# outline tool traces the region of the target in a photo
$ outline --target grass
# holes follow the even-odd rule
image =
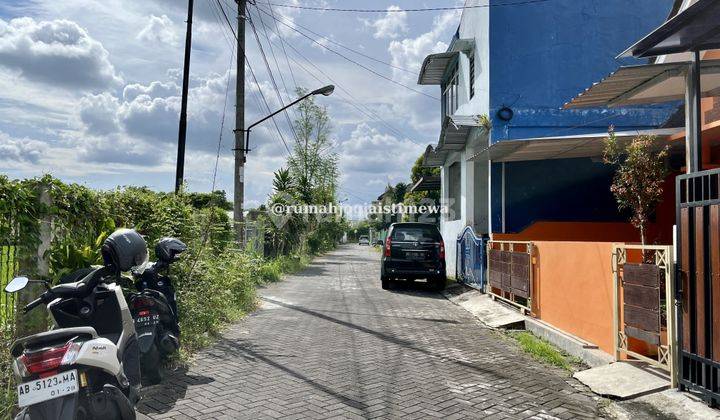
[[[569,371],[573,371],[573,365],[578,363],[575,359],[568,355],[560,351],[548,342],[535,336],[531,332],[524,331],[517,333],[509,334],[517,341],[521,348],[533,358],[544,363],[564,369]]]

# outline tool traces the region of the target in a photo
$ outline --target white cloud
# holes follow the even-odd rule
[[[92,134],[101,135],[116,132],[118,128],[117,111],[119,107],[119,100],[108,93],[103,93],[98,95],[87,95],[80,100],[80,118],[88,133]]]
[[[37,163],[41,157],[46,146],[43,142],[26,138],[14,138],[0,130],[0,161],[4,164],[12,164]]]
[[[395,180],[396,182],[409,179],[409,169],[423,150],[423,146],[414,143],[407,139],[400,139],[388,134],[384,134],[364,123],[359,123],[352,132],[349,139],[342,142],[338,149],[340,156],[340,165],[343,172],[358,177],[363,176],[357,180],[363,183],[368,181],[364,177],[373,175]],[[392,155],[392,164],[388,164],[389,153]]]
[[[178,36],[171,20],[167,15],[164,14],[160,16],[152,15],[148,17],[147,23],[137,35],[137,39],[143,41],[158,43],[173,45],[177,45],[178,41]]]
[[[445,51],[449,45],[442,38],[447,31],[448,27],[456,23],[459,17],[459,13],[455,10],[450,12],[446,12],[435,18],[431,30],[413,38],[408,38],[401,40],[393,40],[390,44],[388,48],[392,58],[392,64],[399,67],[419,71],[423,58],[429,54]],[[410,82],[414,82],[415,76],[393,68],[393,73],[396,78]]]
[[[70,88],[90,89],[107,88],[121,83],[121,78],[117,75],[113,66],[109,60],[109,54],[102,44],[93,38],[75,22],[64,20],[36,21],[28,16],[7,21],[0,19],[0,65],[18,71],[25,79]]]
[[[178,85],[173,82],[168,82],[154,81],[146,85],[135,83],[126,85],[123,91],[123,101],[134,101],[139,95],[146,95],[152,98],[174,96],[179,95],[180,89]]]
[[[407,12],[403,11],[399,12],[400,7],[393,5],[387,8],[388,11],[385,16],[374,21],[365,21],[365,25],[376,29],[373,35],[375,39],[391,38],[397,38],[408,31],[407,16]]]

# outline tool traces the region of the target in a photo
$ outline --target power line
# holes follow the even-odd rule
[[[303,6],[299,5],[283,4],[270,3],[271,6],[305,10],[324,11],[362,13],[389,13],[412,12],[421,12],[444,11],[487,8],[494,7],[514,6],[543,3],[551,0],[525,0],[516,2],[495,4],[464,6],[456,6],[425,8],[397,9],[349,9],[343,8],[321,7]]]
[[[365,111],[360,105],[358,100],[346,89],[344,87],[316,65],[289,42],[285,41],[285,42],[297,55],[303,59],[319,73],[325,77],[337,87],[341,91],[347,95],[350,99],[348,100],[339,97],[342,101],[354,107],[364,115],[373,120],[380,122],[401,138],[406,137],[405,135],[376,114],[371,110]],[[290,57],[288,58],[309,75],[321,83],[327,83],[318,77],[316,73],[309,70],[294,58]],[[278,30],[277,32],[273,32],[282,42],[284,39],[281,33]],[[411,140],[409,141],[419,144]]]
[[[286,84],[285,79],[281,70],[279,66],[279,63],[275,54],[274,49],[269,37],[266,25],[261,15],[257,14],[266,40],[277,69],[279,75],[287,98],[290,99],[291,97]],[[291,111],[295,110],[293,108]]]
[[[250,71],[258,91],[269,113],[271,109],[263,92],[254,71],[246,54],[244,56],[246,65]],[[219,6],[223,16],[231,31],[236,41],[237,39],[237,35],[228,17],[219,1],[220,0],[216,0],[218,6]],[[286,142],[282,133],[274,117],[271,118],[271,119],[283,144],[285,148],[290,155],[292,153]]]
[[[259,48],[269,76],[274,89],[281,106],[285,107],[284,101],[281,94],[271,68],[258,34],[253,20],[250,14],[250,10],[246,8],[247,19],[250,24]],[[299,144],[299,139],[286,109],[282,109],[288,124],[293,134],[296,144]]]
[[[425,144],[418,143],[410,137],[405,135],[382,118],[369,108],[366,110],[362,108],[366,106],[361,104],[354,95],[335,80],[303,54],[289,42],[286,42],[287,46],[291,48],[296,54],[304,60],[319,73],[325,77],[337,87],[341,91],[349,97],[349,100],[342,100],[357,109],[361,113],[372,120],[378,121],[400,138],[406,138],[413,143],[423,146]],[[316,73],[309,70],[303,65],[293,58],[289,58],[309,75],[321,83],[325,82],[318,77]],[[281,35],[276,33],[280,39],[283,39]]]
[[[297,91],[298,85],[292,67],[290,65],[287,52],[285,48],[285,43],[282,37],[279,36],[282,49],[285,56],[287,65],[296,91]],[[275,17],[274,11],[268,0],[267,2],[271,14],[274,19],[274,15]],[[276,21],[272,20],[275,26],[277,32],[279,32],[279,27]],[[261,20],[262,22],[262,17]]]
[[[215,191],[217,174],[218,172],[219,160],[221,152],[222,144],[222,140],[227,108],[228,96],[230,84],[232,67],[235,55],[235,49],[233,49],[231,53],[230,64],[227,74],[226,88],[225,92],[223,109],[220,124],[219,136],[218,141],[216,154],[216,158],[213,175],[211,192]]]
[[[276,18],[275,19],[276,21],[298,33],[312,42],[331,52],[352,63],[381,78],[399,86],[432,99],[439,101],[439,98],[433,96],[421,91],[399,82],[378,72],[371,68],[364,65],[329,47],[315,40],[315,39],[294,27]],[[260,10],[263,13],[268,13],[261,9],[256,6],[256,9]]]
[[[335,41],[328,37],[320,34],[312,30],[293,21],[292,24],[297,27],[302,29],[314,35],[326,40],[331,43],[347,50],[366,58],[374,61],[388,66],[395,69],[410,73],[411,74],[417,75],[417,71],[410,70],[376,58],[359,51]],[[256,5],[257,8],[267,14],[263,9]],[[283,18],[286,22],[290,22],[287,19]],[[278,19],[272,15],[273,19]]]

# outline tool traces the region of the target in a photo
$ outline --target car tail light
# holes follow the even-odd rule
[[[68,342],[60,347],[49,348],[40,352],[29,354],[23,354],[18,359],[25,367],[30,374],[38,374],[56,369],[60,366],[74,363],[77,358],[81,347],[81,343]]]
[[[391,239],[389,235],[386,239],[385,244],[385,255],[386,257],[390,257],[391,255]]]
[[[439,247],[439,258],[444,259],[445,257],[445,248],[443,240],[440,240]]]

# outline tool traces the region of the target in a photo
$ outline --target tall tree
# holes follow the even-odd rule
[[[298,139],[288,160],[288,167],[292,175],[297,181],[297,185],[301,200],[306,203],[323,204],[336,201],[337,180],[339,175],[337,154],[331,152],[333,144],[330,136],[332,132],[332,125],[326,107],[321,107],[315,103],[312,96],[302,102],[297,108],[298,116],[294,123],[294,128]],[[306,90],[298,88],[297,92],[298,96],[306,95]]]

